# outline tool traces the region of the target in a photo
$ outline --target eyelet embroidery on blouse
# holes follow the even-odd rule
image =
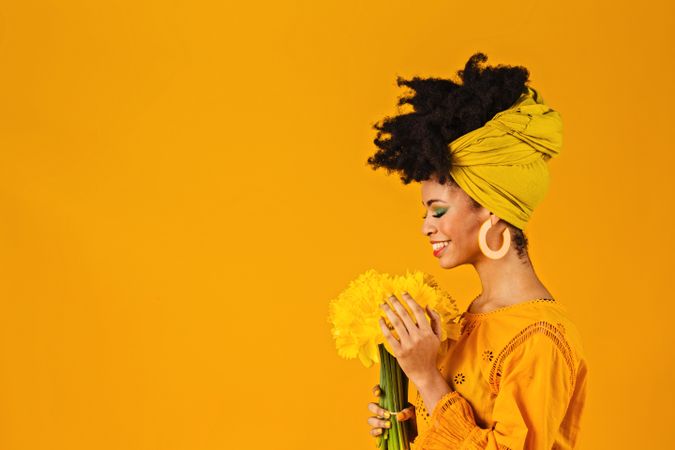
[[[477,313],[469,313],[467,309],[460,317],[460,335],[466,335],[468,337],[481,320],[504,311],[507,311],[513,308],[542,302],[553,303],[557,303],[555,299],[545,298],[538,298],[502,307],[492,311]]]
[[[489,382],[493,395],[498,394],[503,368],[505,358],[509,355],[520,345],[535,333],[542,333],[551,339],[557,346],[561,352],[570,369],[570,380],[573,391],[576,378],[576,368],[575,357],[569,344],[560,330],[554,325],[545,321],[539,321],[528,326],[515,336],[502,350],[497,357],[492,367],[489,377]]]
[[[493,352],[490,350],[485,350],[482,355],[483,360],[490,362],[493,360]]]
[[[424,403],[419,392],[417,392],[415,402],[416,415],[423,417],[428,424],[430,416],[430,415],[426,408],[425,409]]]
[[[462,384],[465,380],[466,378],[464,374],[460,372],[461,373],[456,374],[454,378],[453,379],[456,384]]]

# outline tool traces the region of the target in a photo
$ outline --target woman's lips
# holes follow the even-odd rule
[[[434,256],[436,257],[440,256],[440,255],[451,243],[452,242],[448,242],[448,244],[441,248],[437,250],[433,251]]]

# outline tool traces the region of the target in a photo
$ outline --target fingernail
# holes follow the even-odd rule
[[[387,428],[390,428],[391,426],[391,422],[387,421],[385,424],[386,429]]]
[[[391,415],[392,414],[388,411],[385,411],[384,413],[384,417],[385,419],[389,419]]]

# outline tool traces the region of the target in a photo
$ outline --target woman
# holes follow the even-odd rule
[[[563,449],[576,448],[586,393],[587,369],[581,338],[564,305],[554,297],[537,276],[527,253],[527,240],[523,230],[537,204],[543,199],[549,186],[548,160],[559,154],[562,144],[562,123],[560,114],[546,105],[537,90],[527,85],[529,73],[525,67],[502,66],[479,68],[488,57],[477,52],[458,73],[463,83],[434,78],[397,81],[413,89],[414,95],[398,100],[412,105],[415,111],[388,119],[376,126],[378,152],[367,160],[370,165],[402,173],[402,183],[421,182],[422,202],[427,212],[422,228],[443,268],[448,269],[470,263],[480,276],[482,291],[460,316],[451,339],[440,342],[440,315],[428,309],[430,321],[415,300],[405,293],[400,300],[392,296],[382,308],[400,337],[396,339],[381,319],[381,327],[401,366],[417,390],[413,404],[399,412],[386,411],[372,401],[367,408],[377,416],[368,417],[372,436],[379,436],[392,420],[412,420],[418,433],[411,447],[416,450],[465,449]],[[404,309],[402,302],[407,304],[417,320]]]

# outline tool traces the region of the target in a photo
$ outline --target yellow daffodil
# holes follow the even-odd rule
[[[348,287],[329,303],[329,321],[333,326],[331,331],[334,338],[339,356],[348,359],[358,358],[368,368],[374,363],[380,363],[378,344],[384,344],[389,354],[393,352],[383,334],[378,321],[382,316],[394,336],[398,339],[397,334],[388,318],[380,307],[392,293],[402,300],[402,292],[408,292],[423,309],[427,305],[441,316],[442,341],[448,338],[448,325],[456,318],[458,311],[455,301],[439,287],[431,275],[418,271],[407,271],[405,275],[393,276],[370,269],[349,283]],[[403,300],[402,303],[415,323],[417,323],[415,316]]]

